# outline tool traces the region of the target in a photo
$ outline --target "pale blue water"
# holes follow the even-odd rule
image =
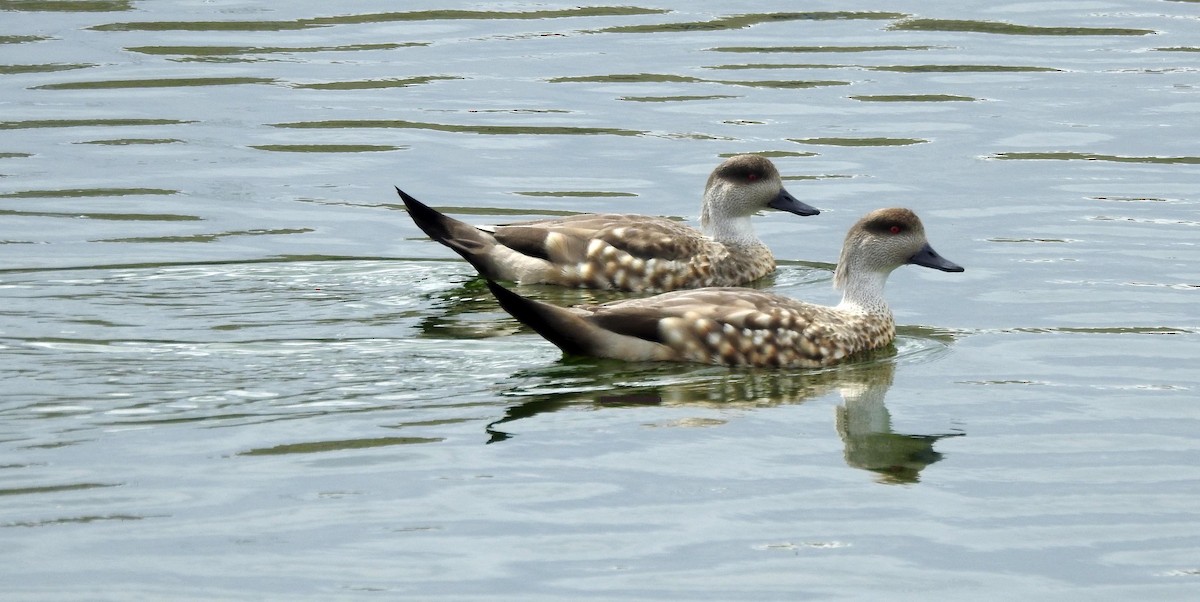
[[[114,2],[0,2],[0,536],[0,590],[5,600],[257,599],[633,600],[968,599],[1193,599],[1200,590],[1199,250],[1200,200],[1200,4],[1182,1],[1015,3],[765,3],[739,8],[669,1],[627,7],[482,4]],[[921,214],[935,248],[968,269],[960,275],[909,268],[894,273],[888,294],[901,327],[895,350],[839,369],[790,373],[568,359],[500,311],[467,264],[420,233],[398,204],[392,185],[475,223],[569,211],[630,211],[695,219],[703,180],[724,154],[770,152],[794,195],[824,210],[817,218],[764,214],[755,224],[783,265],[763,287],[817,302],[835,302],[830,270],[846,227],[876,206],[907,205]],[[616,295],[525,286],[522,292],[563,304]]]

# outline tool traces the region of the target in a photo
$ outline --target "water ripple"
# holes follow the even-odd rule
[[[917,31],[965,32],[1011,35],[1064,36],[1138,36],[1156,34],[1155,30],[1128,28],[1096,27],[1079,27],[1075,26],[1057,27],[1021,25],[999,22],[967,20],[937,19],[907,19],[891,25],[888,29]]]

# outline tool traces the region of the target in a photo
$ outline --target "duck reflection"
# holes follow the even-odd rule
[[[488,291],[486,280],[465,272],[455,277],[462,280],[451,288],[443,288],[422,294],[425,310],[418,326],[421,336],[429,338],[456,339],[478,339],[510,335],[524,328],[500,309],[493,295]],[[649,293],[636,293],[599,289],[577,289],[545,285],[523,285],[520,290],[524,294],[536,299],[562,306],[585,304],[599,304],[618,300],[649,296]],[[789,282],[804,282],[815,273],[823,274],[829,270],[811,269],[828,265],[793,261],[776,272],[745,285],[749,288],[766,288],[775,285],[780,273],[786,273]]]
[[[488,291],[485,280],[472,275],[456,286],[423,294],[427,310],[417,326],[422,337],[448,339],[478,339],[512,335],[522,329],[519,323],[508,318],[497,304],[493,295]],[[613,291],[582,289],[564,289],[560,287],[540,286],[528,286],[521,289],[537,291],[539,299],[551,299],[564,305],[601,303],[622,298],[629,298],[635,295]]]
[[[930,435],[903,434],[892,432],[890,413],[883,401],[892,383],[894,363],[886,362],[872,372],[871,378],[854,381],[849,379],[836,385],[844,402],[836,408],[836,427],[844,445],[844,457],[849,466],[877,473],[879,482],[901,484],[918,482],[921,470],[941,459],[943,455],[933,449],[933,444],[940,439],[951,436],[959,436],[963,433]]]
[[[513,436],[504,430],[503,425],[567,407],[588,404],[597,407],[612,407],[650,405],[749,408],[796,404],[837,391],[843,399],[836,409],[836,429],[843,442],[845,461],[852,467],[876,473],[878,482],[890,484],[918,483],[920,472],[943,457],[932,448],[939,439],[963,434],[897,434],[891,427],[891,416],[884,402],[893,381],[896,364],[896,350],[890,346],[856,362],[830,369],[798,372],[731,370],[726,368],[669,364],[632,364],[616,361],[571,359],[537,370],[514,373],[514,384],[507,393],[524,397],[525,401],[508,408],[504,416],[488,425],[489,443],[501,442]]]
[[[511,438],[504,425],[572,406],[614,407],[654,405],[735,408],[752,408],[801,403],[837,391],[843,399],[836,409],[836,429],[844,445],[845,460],[850,466],[876,473],[878,482],[898,484],[918,482],[921,470],[943,458],[933,447],[938,440],[963,433],[923,435],[893,432],[885,398],[891,385],[899,356],[894,345],[865,355],[858,361],[826,369],[791,371],[740,369],[692,364],[656,363],[633,363],[593,358],[566,358],[556,363],[513,374],[504,395],[521,398],[521,402],[507,408],[504,416],[486,426],[490,444]],[[524,328],[501,312],[482,279],[468,276],[454,286],[424,293],[427,309],[418,326],[421,336],[431,338],[487,338],[513,335]],[[630,293],[533,285],[521,287],[523,293],[558,305],[593,304],[632,297]],[[946,330],[901,325],[896,334],[921,348],[905,352],[905,357],[939,349],[953,341],[955,334]],[[804,265],[793,269],[798,279],[820,266]],[[767,277],[751,286],[771,286],[775,277]]]

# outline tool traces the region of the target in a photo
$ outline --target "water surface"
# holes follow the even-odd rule
[[[1099,3],[828,3],[802,7],[772,0],[740,11],[667,1],[632,5],[354,4],[177,3],[0,1],[0,377],[0,523],[5,599],[591,599],[1191,599],[1200,585],[1200,406],[1198,297],[1200,6],[1191,1],[1123,0]],[[465,262],[425,238],[405,214],[392,186],[475,223],[598,211],[633,211],[695,221],[704,177],[723,157],[748,151],[773,158],[794,195],[824,210],[815,219],[768,213],[755,226],[782,262],[779,272],[753,286],[830,304],[832,269],[845,229],[867,210],[894,204],[915,208],[940,252],[968,268],[962,275],[903,268],[888,291],[901,328],[895,346],[836,369],[784,372],[568,358],[503,313]],[[620,294],[526,286],[520,292],[560,304],[613,300]]]

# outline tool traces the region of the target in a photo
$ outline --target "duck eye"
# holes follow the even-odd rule
[[[893,234],[899,234],[902,230],[902,228],[898,225],[892,225],[889,229],[889,231]]]
[[[755,181],[759,178],[759,174],[752,172],[747,175],[747,180],[751,182]]]

